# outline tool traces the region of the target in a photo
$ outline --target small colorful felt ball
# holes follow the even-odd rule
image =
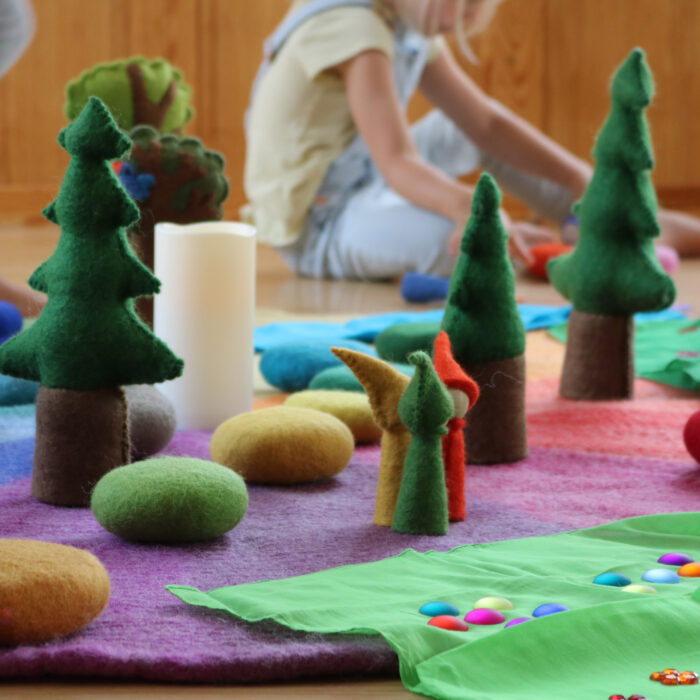
[[[627,700],[647,700],[646,696],[635,694],[628,697]]]
[[[513,603],[509,600],[503,597],[497,596],[487,596],[477,601],[474,605],[474,609],[483,608],[505,611],[514,609]]]
[[[695,461],[700,463],[700,411],[698,411],[691,415],[684,428],[683,437],[686,448]]]
[[[651,583],[670,584],[680,583],[680,579],[676,572],[668,569],[655,568],[647,571],[642,575],[642,579]]]
[[[700,577],[700,563],[692,563],[686,564],[680,567],[678,571],[678,575],[684,577]]]
[[[661,677],[663,674],[661,672],[655,671],[650,675],[650,679],[654,681],[660,681]]]
[[[616,694],[615,695],[611,695],[608,700],[627,700],[624,695]]]
[[[695,560],[686,554],[680,553],[669,553],[662,556],[658,559],[658,563],[674,566],[682,566],[686,564],[691,563]]]
[[[533,617],[541,617],[562,612],[569,610],[569,608],[563,605],[550,603],[538,606],[533,612]]]
[[[477,608],[466,614],[464,618],[466,622],[477,625],[493,625],[505,622],[505,616],[500,611],[491,609],[481,608]]]
[[[429,619],[428,625],[451,631],[466,631],[470,628],[464,621],[457,617],[449,615],[440,615]]]
[[[533,619],[529,617],[520,617],[509,621],[506,623],[505,627],[512,627],[531,620]]]
[[[679,674],[679,678],[680,684],[685,685],[697,685],[699,681],[697,673],[690,671],[685,671]]]
[[[618,587],[626,586],[631,584],[631,579],[628,577],[622,574],[614,572],[608,572],[598,575],[593,581],[594,584]]]
[[[441,601],[432,601],[422,605],[419,611],[421,614],[433,617],[444,615],[454,616],[459,615],[459,611],[457,607],[449,603]]]

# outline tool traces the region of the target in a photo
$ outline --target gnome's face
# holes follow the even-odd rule
[[[466,415],[470,407],[470,400],[468,395],[464,392],[456,388],[448,388],[448,392],[452,399],[454,406],[454,417],[461,418]]]

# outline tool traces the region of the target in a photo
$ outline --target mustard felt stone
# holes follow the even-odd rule
[[[216,429],[210,444],[210,452],[213,460],[230,468],[242,476],[247,482],[269,484],[299,484],[331,477],[342,471],[350,461],[354,450],[353,436],[349,428],[336,417],[313,409],[288,406],[276,406],[235,416],[222,424]]]
[[[110,595],[110,581],[107,572],[98,559],[89,552],[68,546],[32,540],[0,539],[0,646],[41,643],[76,632],[86,626],[101,613],[106,606]]]
[[[163,543],[183,543],[204,541],[215,538],[234,528],[244,516],[248,505],[248,495],[243,479],[222,465],[199,459],[183,457],[162,457],[130,464],[113,470],[102,477],[95,487],[91,500],[91,508],[97,520],[106,530],[127,540]]]
[[[284,405],[289,406],[314,409],[334,416],[346,424],[351,431],[357,443],[366,443],[379,442],[382,432],[374,418],[367,395],[352,391],[312,390],[307,390],[290,395],[285,401]]]

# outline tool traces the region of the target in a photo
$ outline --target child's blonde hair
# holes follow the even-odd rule
[[[431,36],[439,33],[440,20],[444,3],[451,0],[392,0],[392,4],[397,14],[413,28],[425,36]],[[468,3],[475,0],[457,0],[457,13],[456,35],[461,52],[471,61],[476,63],[477,59],[469,43],[469,39],[483,31],[491,21],[498,5],[502,0],[478,0],[481,5],[475,21],[467,24],[465,20],[465,11]]]

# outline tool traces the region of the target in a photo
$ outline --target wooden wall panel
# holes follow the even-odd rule
[[[700,141],[696,138],[700,97],[700,3],[696,0],[589,0],[575,2],[567,0],[548,0],[547,25],[547,93],[548,105],[545,126],[548,133],[580,155],[589,157],[594,137],[609,111],[608,87],[611,74],[635,45],[644,48],[656,80],[657,90],[656,99],[648,111],[658,163],[654,175],[657,186],[664,188],[700,188]]]
[[[39,27],[33,44],[9,74],[0,81],[0,221],[37,219],[40,208],[55,194],[68,160],[54,140],[63,124],[64,83],[95,63],[139,53],[150,57],[163,55],[181,68],[193,88],[196,116],[187,131],[226,155],[232,188],[226,215],[233,217],[243,200],[242,173],[245,150],[243,116],[251,84],[261,57],[261,44],[289,6],[287,0],[34,0]],[[700,140],[693,138],[700,102],[700,0],[506,0],[485,36],[474,43],[481,64],[465,68],[491,94],[578,153],[588,156],[594,136],[608,110],[607,86],[611,72],[635,43],[646,47],[658,84],[658,97],[650,113],[658,159],[656,181],[659,188],[691,193],[700,192]],[[411,104],[410,115],[416,118],[430,107],[419,98]]]

